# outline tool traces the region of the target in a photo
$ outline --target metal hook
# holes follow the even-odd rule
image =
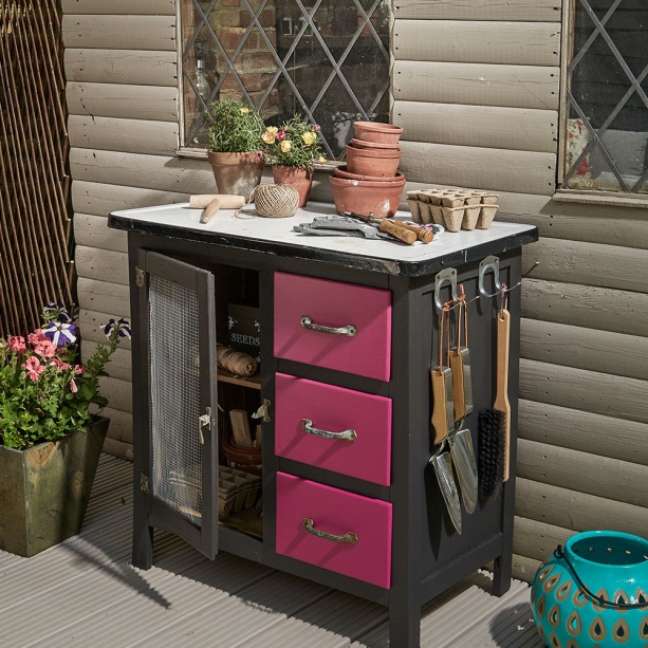
[[[492,298],[496,297],[500,294],[501,288],[499,264],[499,258],[495,256],[489,256],[480,261],[478,281],[480,295],[485,298]],[[486,274],[492,272],[494,276],[494,281],[495,293],[490,293],[487,291],[484,283]]]
[[[441,290],[446,283],[450,285],[451,291],[451,297],[454,303],[458,300],[457,285],[457,272],[455,268],[446,268],[437,273],[435,277],[434,299],[436,307],[439,311],[442,311],[444,307],[444,303],[441,299]]]
[[[500,281],[500,262],[498,257],[494,256],[488,256],[480,262],[478,284],[479,282],[479,292],[482,297],[487,298],[500,298],[505,294],[509,293],[521,286],[521,281],[509,288]],[[491,271],[494,276],[494,281],[495,293],[490,293],[486,290],[485,283],[485,276]]]

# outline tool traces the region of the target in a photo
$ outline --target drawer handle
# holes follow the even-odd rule
[[[310,518],[304,518],[303,523],[305,530],[312,535],[324,539],[337,543],[350,544],[356,544],[359,539],[357,534],[353,532],[349,532],[339,535],[316,529],[314,520]]]
[[[303,328],[314,331],[319,332],[343,336],[352,337],[356,335],[357,331],[357,327],[351,324],[339,327],[328,326],[316,323],[308,316],[305,315],[301,317],[300,324]]]
[[[338,432],[330,431],[314,427],[312,420],[305,418],[301,420],[304,432],[311,435],[326,439],[353,442],[357,439],[357,433],[355,429],[348,429]]]

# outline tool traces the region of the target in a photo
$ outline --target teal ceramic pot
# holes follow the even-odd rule
[[[577,534],[569,538],[564,548],[558,547],[551,559],[540,567],[534,578],[531,595],[535,624],[548,648],[648,648],[648,540],[634,535],[612,531],[592,531]]]

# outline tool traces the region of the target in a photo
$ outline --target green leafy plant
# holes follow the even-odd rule
[[[261,137],[264,127],[263,121],[257,111],[240,102],[229,99],[223,99],[212,104],[207,112],[208,121],[212,124],[208,130],[209,150],[216,152],[251,152],[258,151],[261,146]]]
[[[51,305],[44,310],[42,326],[27,336],[10,336],[5,340],[0,340],[0,446],[21,450],[42,442],[59,440],[79,430],[86,429],[92,419],[91,406],[104,407],[108,402],[99,392],[99,378],[104,374],[104,367],[116,349],[120,338],[131,335],[127,320],[110,321],[104,328],[108,343],[100,345],[83,366],[79,361],[78,328],[64,309]]]
[[[264,144],[263,149],[269,162],[274,165],[284,165],[311,169],[316,162],[325,162],[319,142],[320,126],[310,124],[299,116],[295,115],[279,127],[268,126],[262,135],[262,139]]]

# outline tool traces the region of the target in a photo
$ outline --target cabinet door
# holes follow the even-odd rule
[[[215,292],[213,273],[154,252],[144,252],[146,297],[140,317],[146,327],[147,378],[148,412],[150,490],[152,518],[161,526],[181,536],[206,556],[213,558],[217,552],[218,528],[218,441],[217,418]]]

